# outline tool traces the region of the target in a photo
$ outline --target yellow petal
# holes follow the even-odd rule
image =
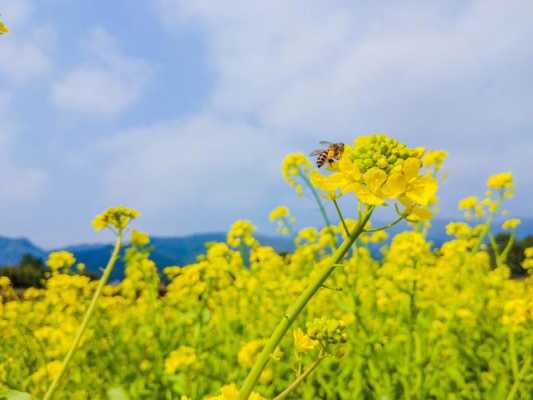
[[[419,221],[420,220],[428,220],[432,219],[433,216],[431,212],[425,208],[421,207],[414,207],[411,211],[408,218],[411,219]]]
[[[367,171],[364,175],[364,180],[370,191],[375,193],[379,191],[384,182],[386,181],[387,177],[386,173],[382,170],[376,167],[373,167]]]
[[[409,158],[403,162],[403,170],[405,177],[408,181],[414,178],[418,175],[421,166],[421,162],[419,159],[415,158]]]
[[[422,176],[424,177],[419,177],[409,183],[408,189],[405,194],[411,200],[418,204],[423,206],[428,205],[435,195],[437,191],[438,187],[437,181],[433,178],[429,176]]]
[[[350,190],[348,191],[353,191],[361,202],[370,205],[380,205],[384,203],[384,199],[376,194],[372,192],[365,186],[359,183],[354,183],[350,185]]]
[[[407,187],[407,183],[402,173],[392,173],[389,177],[385,183],[382,188],[382,192],[389,198],[397,198],[400,194],[404,193]]]
[[[356,163],[354,163],[348,156],[343,156],[339,162],[338,167],[339,171],[343,173],[348,179],[353,181],[357,181],[361,179],[361,173],[359,168]]]
[[[2,22],[0,20],[0,34],[7,33],[9,32],[9,30],[7,26]]]

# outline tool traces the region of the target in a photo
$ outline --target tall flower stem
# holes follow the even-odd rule
[[[300,177],[308,187],[310,190],[318,206],[323,218],[326,225],[326,226],[330,227],[331,226],[331,222],[327,214],[324,206],[321,200],[319,195],[314,187],[311,183],[309,179],[300,169],[298,174]]]
[[[365,211],[352,232],[337,249],[333,254],[331,262],[320,270],[316,276],[289,309],[278,324],[262,351],[256,360],[245,381],[239,393],[239,400],[247,400],[254,388],[262,372],[266,366],[272,354],[296,319],[308,303],[328,278],[356,240],[363,231],[369,220],[375,207],[371,206]]]
[[[325,356],[321,353],[315,361],[300,375],[281,393],[272,400],[283,400],[303,382],[318,366]]]
[[[79,345],[82,337],[85,331],[96,306],[97,301],[101,294],[104,287],[108,281],[119,254],[122,242],[122,237],[123,231],[118,231],[117,236],[111,256],[104,270],[101,278],[80,326],[73,342],[63,361],[60,371],[55,377],[44,397],[43,400],[50,400],[57,389],[61,379],[65,373],[70,362]]]
[[[347,236],[349,236],[350,235],[349,230],[345,221],[341,210],[336,200],[337,199],[333,199],[333,202],[338,215],[341,222],[343,226],[343,228]]]

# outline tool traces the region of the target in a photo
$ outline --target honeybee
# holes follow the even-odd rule
[[[316,164],[318,168],[321,168],[327,161],[330,166],[336,161],[339,160],[343,153],[344,149],[344,143],[334,143],[326,141],[321,141],[320,144],[327,147],[322,149],[318,149],[310,153],[310,156],[316,156]]]

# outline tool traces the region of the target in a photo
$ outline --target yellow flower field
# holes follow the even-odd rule
[[[296,231],[290,211],[282,205],[269,215],[281,234],[292,236],[296,247],[292,254],[279,254],[255,240],[253,223],[245,220],[236,221],[228,232],[226,243],[211,243],[194,264],[183,266],[164,266],[166,284],[163,289],[156,264],[150,260],[149,236],[129,228],[140,215],[138,211],[120,206],[107,210],[92,221],[95,229],[111,228],[117,235],[116,255],[126,234],[125,279],[117,285],[107,285],[104,278],[115,262],[113,255],[101,281],[92,281],[76,272],[74,256],[66,252],[51,253],[48,262],[50,273],[43,289],[14,290],[7,279],[0,279],[0,397],[13,398],[15,391],[30,393],[34,399],[303,399],[531,399],[533,390],[533,278],[511,279],[506,260],[508,249],[498,250],[492,260],[487,251],[493,244],[494,219],[500,215],[504,201],[513,195],[512,175],[504,172],[488,179],[486,198],[467,197],[459,204],[467,219],[448,225],[450,240],[437,249],[425,238],[431,217],[437,210],[437,189],[446,152],[408,147],[385,135],[358,136],[339,159],[320,172],[302,153],[289,154],[282,165],[282,174],[298,195],[310,190],[326,218],[323,228],[309,227]],[[374,211],[385,207],[391,216],[384,226],[376,226]],[[389,227],[408,220],[409,228],[386,241]],[[368,245],[381,243],[382,258],[373,257]],[[533,269],[533,249],[528,249],[523,267]],[[513,232],[520,221],[511,218],[503,226]],[[340,198],[352,206],[340,209]]]

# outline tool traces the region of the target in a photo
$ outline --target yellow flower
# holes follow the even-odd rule
[[[306,156],[300,152],[295,153],[289,153],[284,159],[282,163],[282,175],[287,182],[296,190],[297,195],[301,195],[303,192],[303,188],[300,182],[295,178],[299,175],[308,173],[313,168],[312,164]]]
[[[505,172],[503,173],[497,174],[490,177],[487,181],[487,188],[495,190],[502,190],[504,189],[509,190],[513,190],[513,175],[509,172]]]
[[[139,231],[135,229],[133,229],[131,233],[131,243],[136,246],[141,247],[146,245],[150,243],[150,238],[148,234],[144,232]]]
[[[114,227],[118,231],[123,231],[127,226],[131,219],[134,219],[140,216],[140,213],[135,209],[123,206],[116,206],[108,209],[94,218],[92,223],[93,227],[97,232],[107,227]]]
[[[244,245],[252,247],[258,244],[257,240],[253,237],[253,233],[255,230],[255,226],[248,220],[238,220],[233,223],[230,229],[227,234],[227,242],[230,246],[234,247],[238,247]]]
[[[507,220],[502,224],[502,228],[506,230],[512,230],[516,229],[521,222],[521,220],[517,218],[514,218]]]
[[[73,254],[67,251],[57,251],[49,254],[47,264],[51,270],[55,272],[63,269],[68,270],[75,262],[75,258]]]
[[[337,171],[328,176],[315,172],[310,175],[311,182],[332,198],[337,197],[338,190],[343,194],[351,192],[363,203],[376,206],[384,204],[387,199],[398,199],[413,213],[418,213],[420,217],[428,217],[427,212],[419,211],[418,208],[427,206],[434,198],[438,187],[437,182],[433,177],[419,175],[422,164],[420,158],[425,150],[421,149],[408,149],[394,140],[382,135],[371,135],[357,138],[354,147],[346,145],[344,154],[338,164]]]
[[[281,218],[285,218],[289,216],[289,211],[287,207],[285,206],[278,206],[270,212],[269,217],[270,221],[273,221]]]
[[[410,201],[404,203],[412,202],[420,206],[427,206],[436,194],[438,187],[437,181],[432,176],[422,176],[418,174],[423,163],[419,159],[415,158],[409,158],[402,163],[401,166],[397,166],[390,175],[383,189],[389,198],[394,198],[399,197],[402,202],[402,198]]]
[[[4,34],[9,32],[9,30],[7,26],[1,21],[0,22],[0,34]]]
[[[264,340],[252,340],[244,345],[239,352],[238,359],[240,364],[246,367],[252,367],[254,363],[256,357],[262,349],[264,345]]]
[[[166,358],[165,363],[165,372],[167,375],[171,375],[175,373],[180,368],[188,366],[192,364],[196,361],[196,354],[194,349],[190,347],[186,346],[181,346],[176,350],[170,353],[170,355]]]
[[[300,353],[304,353],[313,350],[317,346],[317,342],[311,339],[304,333],[302,329],[298,328],[293,331],[293,335],[296,351]]]
[[[459,201],[458,208],[461,210],[474,209],[478,203],[478,198],[475,196],[469,196]]]
[[[448,154],[446,151],[442,150],[436,150],[432,151],[429,151],[425,154],[423,158],[423,162],[425,167],[434,167],[436,171],[440,170]]]

